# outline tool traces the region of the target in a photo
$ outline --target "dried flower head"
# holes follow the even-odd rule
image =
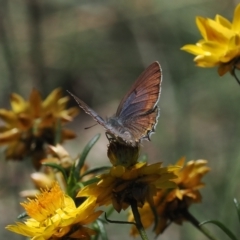
[[[20,95],[13,93],[10,99],[12,110],[0,109],[0,117],[6,124],[0,128],[0,145],[7,145],[5,153],[7,159],[21,160],[29,156],[33,159],[36,169],[40,166],[39,161],[46,156],[45,144],[54,144],[57,136],[60,143],[67,139],[71,139],[75,137],[75,133],[62,127],[62,125],[72,120],[74,116],[76,116],[78,112],[78,108],[72,108],[66,109],[66,105],[69,99],[68,97],[62,97],[62,92],[60,88],[56,89],[43,101],[39,92],[34,88],[30,95],[29,101],[25,101]]]

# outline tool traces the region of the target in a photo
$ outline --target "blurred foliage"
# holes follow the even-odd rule
[[[208,160],[212,171],[205,180],[207,186],[203,192],[203,204],[191,209],[200,221],[215,218],[228,223],[234,232],[238,229],[237,218],[232,202],[233,197],[240,199],[238,177],[240,173],[240,151],[238,144],[240,129],[237,124],[240,114],[237,102],[240,95],[240,88],[230,74],[220,78],[215,69],[203,69],[195,67],[191,56],[179,50],[184,44],[196,42],[200,37],[195,24],[195,16],[213,17],[218,13],[231,20],[232,12],[238,1],[228,0],[220,3],[216,0],[182,0],[173,2],[165,0],[100,1],[74,0],[33,0],[17,1],[1,0],[0,17],[0,94],[1,107],[5,107],[12,91],[27,97],[34,86],[46,96],[53,89],[60,86],[71,91],[85,101],[104,117],[114,113],[118,102],[141,72],[153,61],[158,60],[162,66],[163,72],[162,94],[160,102],[161,114],[158,125],[157,132],[153,137],[153,144],[144,143],[144,151],[156,161],[163,161],[165,165],[175,162],[180,156],[185,156],[189,159],[203,158]],[[8,197],[17,202],[9,203],[12,208],[9,214],[11,219],[0,219],[1,229],[19,213],[17,194],[21,182],[27,181],[25,166],[18,165],[6,175],[3,168],[12,169],[13,164],[0,162],[0,184],[5,187],[0,190],[0,211],[2,216],[6,215],[5,205]],[[160,239],[204,239],[185,223],[182,229],[171,226]],[[80,113],[82,122],[75,125],[77,133],[93,122]],[[77,146],[86,144],[83,130]],[[1,231],[1,238],[5,239],[10,236],[14,239],[11,233]],[[211,226],[210,229],[224,239],[219,230]],[[127,238],[129,228],[124,226],[123,237]],[[110,229],[113,237],[116,233],[116,229]],[[15,239],[20,239],[17,235]]]

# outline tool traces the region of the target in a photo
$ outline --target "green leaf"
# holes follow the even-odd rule
[[[66,182],[67,182],[67,175],[65,170],[62,166],[55,163],[43,163],[44,166],[48,166],[56,169],[62,173]]]
[[[93,174],[104,171],[110,169],[110,166],[102,166],[104,167],[99,167],[90,169],[82,174],[80,177],[80,179],[89,174]]]
[[[69,176],[67,182],[67,191],[68,195],[72,197],[73,198],[75,197],[75,193],[76,187],[75,187],[77,182],[75,178],[75,173],[74,175],[75,169],[75,165],[72,165]]]
[[[240,208],[239,203],[235,197],[233,200],[236,208],[237,210],[238,218],[240,223]]]
[[[99,232],[99,236],[100,235],[102,240],[108,240],[108,236],[107,235],[106,230],[102,221],[98,220],[96,220],[97,228]]]
[[[81,155],[77,165],[76,164],[75,173],[75,177],[78,182],[80,177],[79,175],[80,171],[83,166],[87,156],[89,152],[94,145],[98,140],[100,138],[100,134],[98,134],[90,140],[85,147]]]
[[[212,223],[216,225],[217,226],[222,229],[223,233],[224,231],[225,233],[229,238],[233,240],[237,240],[236,236],[226,227],[220,222],[216,220],[209,220],[205,221],[199,224],[199,226],[201,226],[207,223]]]

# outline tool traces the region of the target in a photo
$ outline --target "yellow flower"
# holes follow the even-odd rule
[[[0,128],[0,145],[7,145],[5,153],[7,159],[21,160],[25,157],[30,156],[33,158],[35,166],[39,169],[39,160],[45,157],[44,144],[54,144],[55,139],[57,134],[59,134],[59,141],[61,142],[67,139],[75,138],[75,133],[67,129],[60,128],[63,124],[72,120],[74,116],[76,116],[78,112],[78,108],[72,108],[66,109],[66,105],[69,99],[68,97],[62,97],[61,89],[56,89],[43,101],[38,91],[34,89],[30,95],[29,101],[25,101],[20,95],[13,93],[10,101],[12,110],[0,109],[0,117],[6,124]]]
[[[197,66],[204,67],[211,67],[218,66],[218,72],[220,77],[229,71],[232,71],[234,67],[240,69],[240,8],[240,4],[238,4],[235,10],[233,19],[232,23],[225,18],[217,14],[214,20],[208,18],[198,17],[196,19],[196,23],[203,38],[194,45],[191,44],[183,46],[181,49],[186,51],[194,55],[197,55],[194,60]]]
[[[97,204],[102,205],[107,205],[112,204],[116,211],[120,212],[123,208],[125,210],[134,200],[140,208],[146,202],[144,201],[153,202],[153,197],[156,193],[157,189],[169,188],[173,188],[177,185],[169,180],[176,178],[173,172],[179,167],[174,166],[166,168],[161,168],[161,163],[157,163],[150,165],[146,163],[139,162],[134,165],[127,168],[121,165],[114,166],[110,169],[108,173],[104,174],[98,176],[99,180],[98,182],[89,185],[85,187],[78,193],[77,197],[89,196],[93,196],[97,198]]]
[[[85,225],[91,223],[97,219],[102,212],[100,211],[94,212],[96,205],[96,199],[92,198],[89,198],[78,207],[75,206],[73,199],[63,193],[56,182],[52,188],[42,191],[42,193],[38,195],[36,199],[32,200],[29,199],[29,202],[21,203],[30,218],[23,223],[19,222],[15,225],[8,225],[6,229],[25,236],[35,240],[59,239],[65,237],[68,239],[73,238],[84,239],[90,239],[90,236],[95,234],[96,232],[82,225]]]
[[[178,188],[173,189],[159,190],[154,198],[154,203],[152,208],[149,203],[145,204],[142,209],[139,209],[140,214],[144,228],[148,228],[155,222],[155,218],[153,213],[151,209],[155,207],[158,219],[155,229],[154,229],[157,235],[163,232],[171,222],[176,222],[174,223],[181,224],[186,219],[185,214],[191,204],[201,202],[201,195],[198,189],[205,185],[201,182],[201,179],[210,169],[206,166],[207,162],[206,160],[202,160],[190,161],[184,166],[185,158],[182,158],[175,164],[184,167],[180,170],[174,173],[179,177],[174,180]],[[137,229],[134,226],[131,231],[131,235],[136,236],[138,233]],[[134,215],[130,214],[129,221],[133,221],[133,216]]]

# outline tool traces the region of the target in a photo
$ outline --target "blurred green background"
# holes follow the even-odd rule
[[[180,0],[176,1],[162,0],[141,0],[121,1],[105,0],[99,1],[81,0],[0,0],[0,94],[1,108],[9,108],[9,94],[16,91],[27,99],[33,87],[41,91],[43,98],[57,87],[68,89],[90,105],[103,117],[110,116],[115,112],[119,102],[141,72],[154,61],[159,61],[163,70],[163,79],[160,106],[161,112],[156,133],[152,137],[152,142],[144,142],[142,152],[147,153],[150,162],[162,161],[166,165],[175,163],[181,156],[186,156],[187,160],[196,159],[207,159],[212,170],[204,179],[206,186],[201,192],[203,196],[203,203],[192,206],[190,210],[198,220],[217,219],[225,223],[240,237],[238,220],[233,201],[234,196],[240,200],[239,185],[240,165],[240,149],[239,145],[240,129],[238,122],[240,118],[240,110],[238,104],[240,97],[240,85],[228,74],[220,78],[217,73],[217,69],[203,69],[194,67],[193,56],[179,50],[184,44],[197,42],[201,38],[195,23],[195,16],[214,18],[217,13],[232,21],[233,11],[239,1],[229,0],[224,1],[214,0]],[[3,155],[0,164],[0,239],[25,239],[3,229],[8,224],[13,223],[23,210],[19,205],[20,199],[18,191],[33,187],[28,177],[33,170],[28,162],[5,162]],[[67,148],[73,156],[78,154],[86,143],[97,133],[101,132],[102,136],[88,157],[88,162],[93,166],[108,163],[106,152],[107,141],[100,125],[87,130],[83,128],[94,124],[93,120],[82,111],[79,116],[69,127],[75,130],[79,135],[78,139],[65,143]],[[171,225],[159,239],[196,240],[207,239],[187,222],[183,226]],[[128,234],[130,227],[108,224],[110,239],[131,239]],[[220,240],[228,239],[222,232],[212,225],[207,226]],[[125,219],[124,211],[120,218]],[[72,100],[72,106],[77,104]],[[117,213],[113,218],[118,219]]]

